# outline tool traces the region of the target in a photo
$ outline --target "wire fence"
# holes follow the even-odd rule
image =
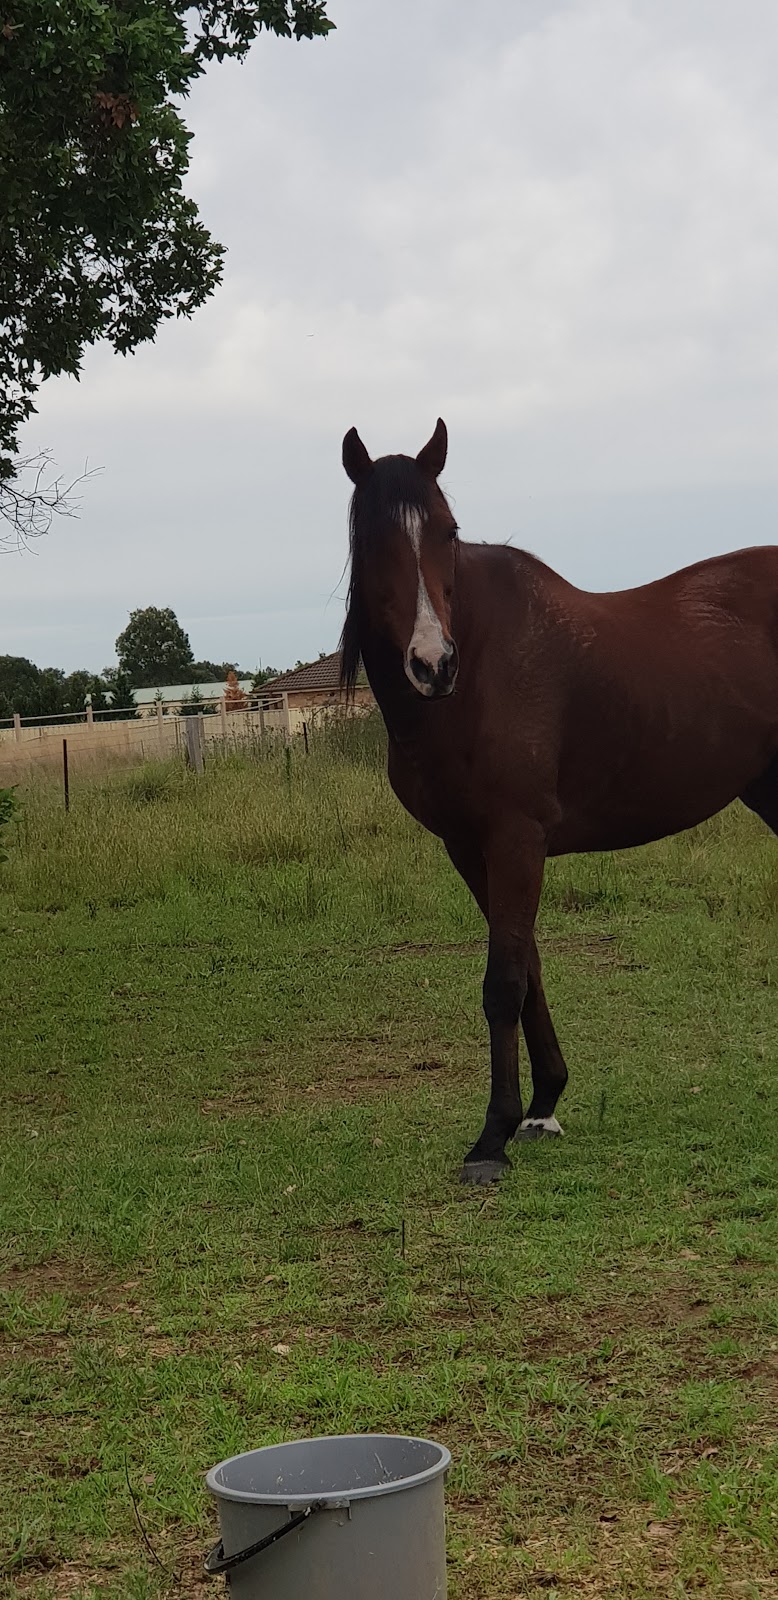
[[[150,707],[112,708],[107,712],[86,711],[46,717],[5,719],[0,725],[0,787],[8,786],[34,774],[59,771],[66,762],[71,780],[80,773],[179,757],[200,771],[208,754],[249,753],[258,757],[283,742],[299,739],[305,749],[323,726],[348,719],[369,709],[364,705],[347,707],[341,701],[315,706],[289,705],[288,695],[284,693],[247,698],[242,706],[225,698],[170,708],[157,701]]]
[[[112,706],[96,709],[86,703],[80,710],[51,712],[29,717],[16,715],[0,719],[0,734],[33,727],[52,727],[86,725],[105,722],[196,715],[216,715],[223,706],[228,715],[282,710],[286,697],[283,693],[248,695],[242,692],[233,696],[205,696],[192,700],[167,705],[161,700],[117,707]]]

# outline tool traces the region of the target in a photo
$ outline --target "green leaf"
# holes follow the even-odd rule
[[[15,475],[18,431],[33,411],[40,381],[61,372],[77,375],[85,349],[102,338],[124,354],[153,339],[165,319],[192,315],[216,289],[222,277],[224,249],[210,234],[184,190],[191,137],[177,105],[209,61],[244,56],[262,30],[299,40],[325,36],[332,29],[323,0],[206,0],[195,6],[178,0],[14,0],[7,35],[0,16],[0,516],[8,513],[8,485]]]

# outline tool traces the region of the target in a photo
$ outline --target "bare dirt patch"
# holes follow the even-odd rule
[[[531,1314],[533,1331],[527,1342],[532,1354],[543,1357],[558,1353],[595,1351],[606,1340],[617,1345],[620,1340],[642,1334],[654,1337],[659,1333],[693,1329],[708,1320],[710,1302],[697,1294],[694,1288],[672,1281],[649,1297],[631,1296],[617,1300],[604,1300],[595,1306],[581,1307],[540,1300],[532,1303]]]
[[[744,1380],[753,1382],[757,1388],[770,1397],[772,1404],[778,1408],[778,1353],[767,1355],[761,1359],[750,1363],[741,1369],[739,1376]]]
[[[44,1600],[73,1600],[74,1596],[97,1593],[109,1588],[115,1589],[115,1576],[125,1563],[117,1556],[116,1561],[109,1561],[96,1568],[86,1566],[79,1562],[61,1562],[53,1555],[50,1561],[45,1556],[14,1576],[14,1595],[23,1596],[39,1595]],[[138,1564],[134,1553],[126,1552],[126,1567]]]
[[[290,1104],[354,1104],[415,1087],[423,1076],[442,1078],[444,1074],[455,1070],[452,1064],[437,1058],[397,1059],[384,1067],[378,1064],[374,1054],[335,1044],[330,1057],[315,1080],[309,1083],[256,1074],[232,1081],[224,1094],[211,1096],[200,1103],[200,1112],[207,1117],[247,1119],[289,1109]]]
[[[120,1286],[105,1274],[99,1272],[92,1263],[66,1261],[56,1257],[33,1264],[12,1264],[0,1273],[0,1292],[22,1293],[27,1300],[35,1300],[58,1294],[82,1305],[91,1302],[104,1304],[109,1300],[112,1305],[121,1295]]]
[[[594,1524],[588,1519],[580,1530],[577,1515],[549,1516],[540,1527],[535,1520],[525,1526],[520,1518],[507,1538],[503,1519],[490,1515],[482,1503],[453,1505],[451,1521],[464,1547],[457,1562],[458,1594],[469,1600],[547,1600],[548,1594],[564,1597],[585,1596],[589,1600],[644,1600],[679,1592],[711,1596],[759,1596],[759,1600],[778,1600],[778,1582],[753,1573],[753,1550],[728,1534],[716,1540],[716,1556],[720,1576],[712,1577],[703,1564],[689,1574],[689,1552],[682,1525],[675,1518],[655,1519],[633,1508],[605,1507]],[[684,1568],[683,1590],[677,1588]],[[585,1536],[576,1540],[576,1529]]]
[[[142,1288],[148,1269],[137,1269],[133,1280],[123,1283],[108,1272],[101,1272],[94,1263],[70,1262],[55,1257],[46,1261],[27,1265],[12,1265],[0,1274],[0,1293],[19,1300],[19,1315],[14,1314],[12,1299],[5,1330],[0,1333],[0,1361],[37,1360],[60,1361],[67,1358],[73,1339],[104,1334],[119,1317],[131,1317],[139,1326],[150,1321],[149,1309],[138,1303],[135,1291]],[[62,1303],[50,1309],[45,1304],[55,1299]]]

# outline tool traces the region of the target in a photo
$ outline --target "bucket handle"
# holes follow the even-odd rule
[[[310,1504],[262,1539],[234,1554],[225,1557],[223,1542],[221,1538],[204,1559],[204,1572],[209,1576],[227,1573],[237,1566],[259,1554],[285,1536],[301,1526],[313,1513],[323,1509],[326,1502],[318,1501]]]

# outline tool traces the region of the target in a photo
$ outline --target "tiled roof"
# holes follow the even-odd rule
[[[311,664],[287,671],[270,680],[262,686],[262,692],[272,691],[323,690],[338,690],[340,681],[341,653],[337,651]]]

